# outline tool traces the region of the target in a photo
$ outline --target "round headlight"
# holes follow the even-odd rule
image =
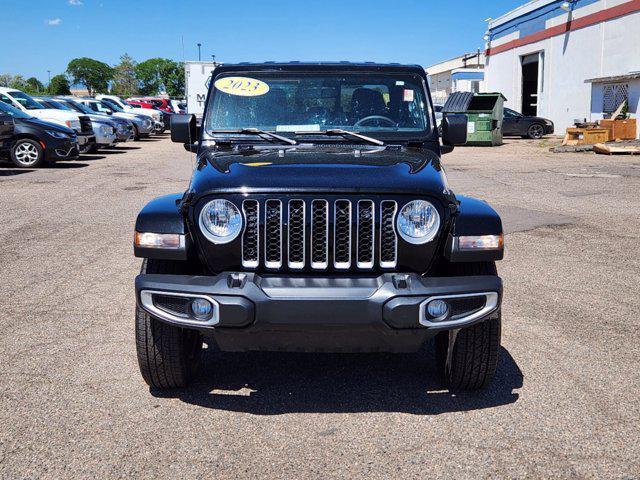
[[[422,244],[433,240],[438,232],[440,224],[440,218],[436,209],[430,202],[423,200],[416,200],[410,202],[403,207],[400,212],[397,219],[397,226],[399,234],[405,241],[415,244]]]
[[[217,199],[209,202],[205,205],[200,214],[199,219],[200,229],[207,239],[216,244],[223,244],[231,242],[239,235],[242,228],[242,217],[239,210],[232,202],[222,199]]]

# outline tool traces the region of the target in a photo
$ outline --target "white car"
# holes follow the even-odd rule
[[[22,91],[11,88],[0,87],[0,101],[19,109],[35,118],[70,128],[77,132],[79,147],[86,147],[96,142],[90,118],[85,115],[81,115],[73,112],[47,108]]]
[[[164,126],[163,121],[162,113],[157,110],[152,109],[140,108],[135,108],[130,105],[125,101],[119,97],[114,95],[96,95],[96,99],[104,101],[108,104],[114,104],[121,108],[124,112],[128,113],[132,113],[146,115],[151,117],[157,125],[158,124]]]

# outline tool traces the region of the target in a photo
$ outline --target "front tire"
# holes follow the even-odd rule
[[[478,390],[487,386],[494,377],[498,362],[501,346],[501,314],[499,310],[492,314],[492,318],[465,328],[443,332],[436,337],[436,356],[439,370],[445,386],[451,390]],[[493,275],[497,274],[494,262],[462,264],[456,265],[457,274],[468,275]]]
[[[45,158],[45,152],[39,142],[31,139],[18,139],[11,149],[10,155],[13,162],[17,167],[24,168],[35,168],[43,165]]]
[[[181,388],[186,387],[197,375],[200,366],[203,342],[202,337],[199,332],[169,325],[158,320],[151,316],[136,304],[135,326],[136,332],[136,345],[137,355],[140,371],[146,383],[151,387],[159,390]],[[180,273],[180,264],[176,262],[148,259],[143,262],[141,273],[175,274]]]
[[[528,128],[527,133],[527,137],[530,139],[539,139],[543,137],[545,133],[544,132],[544,126],[540,124],[533,124]]]

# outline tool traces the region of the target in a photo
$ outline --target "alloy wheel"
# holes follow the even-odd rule
[[[530,138],[537,139],[541,138],[544,134],[544,130],[542,126],[543,125],[535,124],[529,128],[529,134]]]
[[[26,166],[30,166],[37,163],[39,155],[37,148],[33,144],[24,142],[16,146],[15,153],[15,158],[22,164]]]

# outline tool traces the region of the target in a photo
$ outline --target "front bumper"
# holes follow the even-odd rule
[[[81,148],[82,147],[89,144],[96,143],[96,136],[93,134],[88,135],[79,133],[77,135],[78,144]]]
[[[425,278],[415,274],[384,274],[377,277],[327,277],[261,276],[257,274],[227,272],[214,276],[198,276],[143,274],[136,277],[136,296],[138,304],[152,316],[164,322],[197,330],[212,336],[222,350],[239,351],[258,350],[313,351],[416,351],[430,337],[441,331],[460,328],[495,317],[499,312],[502,293],[502,282],[498,276],[482,276]],[[485,305],[451,321],[431,321],[425,311],[425,304],[435,298],[485,297]],[[189,298],[205,298],[214,303],[214,316],[207,322],[174,315],[156,301],[172,294]]]
[[[115,133],[109,134],[104,135],[100,133],[96,134],[96,144],[100,147],[107,147],[115,145],[117,142],[117,138]]]
[[[154,128],[154,124],[153,120],[149,119],[151,120],[146,122],[144,121],[138,121],[135,123],[137,128],[140,135],[148,135],[153,132]]]
[[[58,160],[72,160],[78,158],[79,154],[79,149],[77,140],[73,139],[66,140],[50,139],[45,143],[46,147],[45,152],[45,157],[47,161],[52,162]]]

